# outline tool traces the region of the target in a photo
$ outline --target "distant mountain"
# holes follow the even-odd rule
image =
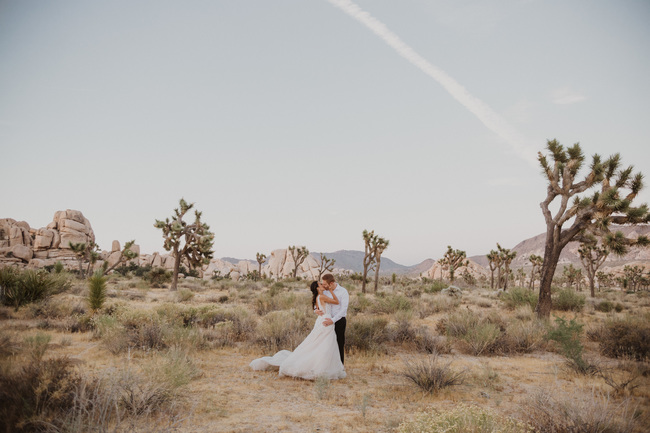
[[[323,253],[328,259],[334,259],[335,261],[334,268],[346,269],[356,272],[363,272],[363,264],[364,252],[352,250],[340,250],[335,252]],[[428,259],[419,264],[412,266],[407,266],[399,264],[386,257],[381,257],[380,274],[385,275],[395,273],[399,275],[416,275],[429,269],[434,262],[432,259]],[[316,260],[320,262],[320,252],[311,253]]]
[[[527,258],[532,254],[544,257],[545,239],[546,234],[543,233],[518,243],[512,250],[518,252],[510,268],[515,269],[523,267],[527,268],[531,266]],[[604,264],[605,267],[615,267],[634,262],[646,262],[650,261],[650,248],[631,248],[628,254],[622,257],[618,257],[612,254],[607,259]],[[580,246],[578,242],[571,242],[563,249],[558,264],[561,271],[562,266],[572,264],[577,265],[581,264],[578,250]],[[626,237],[650,236],[650,225],[646,224],[634,226],[613,226],[611,231],[620,231],[624,233]],[[469,258],[473,261],[487,268],[489,265],[486,255],[477,255]]]

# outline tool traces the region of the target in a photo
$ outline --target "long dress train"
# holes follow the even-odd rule
[[[326,313],[318,317],[311,332],[294,351],[282,350],[273,355],[256,359],[249,364],[253,370],[265,370],[279,367],[279,375],[313,380],[319,377],[324,377],[330,379],[341,379],[346,377],[345,369],[341,361],[335,333],[334,325],[324,326],[323,321],[327,318],[331,318],[331,304],[325,304],[325,309],[321,308],[320,297],[317,301],[319,309]]]

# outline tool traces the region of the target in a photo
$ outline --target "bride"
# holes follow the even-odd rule
[[[269,356],[256,359],[249,364],[253,370],[266,370],[279,366],[279,375],[313,380],[320,377],[325,377],[329,379],[341,379],[346,377],[346,373],[340,357],[334,326],[324,326],[323,321],[327,318],[331,318],[331,305],[340,303],[335,294],[330,290],[332,298],[324,294],[325,288],[315,280],[310,287],[313,295],[312,302],[312,308],[317,307],[326,313],[318,317],[311,332],[293,352],[286,350],[281,350],[271,357]]]

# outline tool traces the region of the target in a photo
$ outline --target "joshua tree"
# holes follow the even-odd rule
[[[258,277],[261,278],[262,278],[262,266],[263,264],[266,260],[267,256],[264,254],[258,252],[257,254],[256,252],[256,259],[258,263]]]
[[[466,252],[458,249],[454,250],[451,246],[448,246],[448,249],[443,258],[444,263],[448,266],[450,278],[450,283],[453,284],[455,276],[455,271],[461,267],[468,266],[469,262],[466,258]]]
[[[103,305],[106,298],[106,278],[102,270],[98,270],[88,279],[89,285],[88,304],[93,313],[102,308]]]
[[[106,275],[121,264],[125,263],[130,260],[135,259],[139,254],[131,250],[135,242],[136,241],[132,240],[125,243],[124,247],[121,251],[120,257],[116,263],[109,268],[106,268],[108,262],[104,262],[104,267],[102,271],[102,275]]]
[[[389,240],[379,237],[378,237],[373,247],[375,250],[375,273],[374,292],[376,293],[378,289],[379,272],[380,268],[381,256],[389,244]]]
[[[609,255],[609,251],[606,247],[598,245],[595,237],[592,237],[593,241],[587,243],[586,239],[581,242],[581,246],[578,251],[582,265],[586,272],[589,283],[591,297],[595,297],[595,279],[597,271]]]
[[[534,283],[536,278],[540,273],[541,267],[543,263],[543,257],[533,254],[531,254],[528,259],[532,266],[531,272],[530,289],[534,291]]]
[[[612,283],[613,279],[613,275],[610,273],[604,272],[599,270],[596,274],[597,280],[598,278],[599,289],[599,291],[601,287],[610,287]]]
[[[626,265],[623,270],[624,274],[624,280],[627,284],[627,288],[635,292],[636,292],[639,287],[644,279],[643,275],[645,271],[645,267],[636,265],[632,266]]]
[[[551,309],[551,286],[560,255],[565,246],[572,240],[580,240],[584,232],[588,231],[603,239],[603,243],[615,254],[623,254],[630,245],[649,245],[650,241],[646,236],[640,236],[636,239],[628,239],[620,232],[612,233],[609,225],[633,225],[650,221],[650,215],[646,203],[634,208],[631,204],[643,187],[643,176],[640,172],[632,176],[633,166],[621,170],[621,157],[617,153],[603,162],[598,154],[593,155],[590,169],[582,181],[575,180],[585,161],[585,157],[578,143],[566,149],[556,140],[548,140],[547,146],[552,162],[539,151],[538,159],[548,182],[547,196],[540,204],[547,225],[544,258],[541,274],[539,301],[535,310],[540,318],[549,318]],[[556,214],[552,214],[550,207],[555,198],[561,199]],[[597,188],[591,196],[578,196],[591,188]],[[571,220],[569,229],[562,227]],[[623,189],[630,190],[625,195]]]
[[[334,264],[335,264],[335,259],[329,259],[322,253],[320,253],[320,262],[318,280],[320,281],[321,278],[324,273],[328,272],[332,272]]]
[[[503,290],[507,290],[508,281],[510,276],[510,265],[516,256],[516,252],[502,247],[497,243],[498,252],[500,260],[504,267],[504,272],[505,274]]]
[[[581,282],[583,277],[582,274],[582,270],[574,267],[571,263],[569,266],[565,266],[563,270],[563,276],[565,277],[566,281],[568,287],[572,287],[575,285],[577,290],[581,291]]]
[[[294,246],[290,246],[288,249],[294,262],[294,268],[292,274],[293,278],[296,278],[298,269],[300,265],[304,262],[309,254],[309,250],[305,246],[299,247]]]
[[[501,260],[498,251],[492,250],[486,256],[489,262],[489,266],[491,273],[490,285],[491,289],[494,289],[494,271],[498,268],[500,271],[501,264]]]
[[[97,244],[91,241],[87,243],[75,243],[69,242],[69,246],[78,259],[79,265],[79,274],[80,278],[84,278],[86,274],[90,275],[90,271],[92,267],[97,261],[99,258],[99,248]],[[88,262],[87,270],[84,273],[83,264],[84,260]]]
[[[520,287],[525,287],[525,284],[527,275],[523,268],[518,268],[517,271],[517,277],[519,284]]]
[[[362,236],[363,236],[364,244],[363,274],[362,279],[362,292],[366,294],[366,284],[368,271],[372,269],[375,264],[375,259],[377,251],[374,249],[374,245],[377,243],[378,235],[374,235],[374,230],[369,232],[366,230],[364,230]]]
[[[175,258],[171,290],[175,291],[177,287],[178,276],[181,260],[186,260],[190,267],[208,264],[213,254],[212,248],[214,240],[214,234],[209,231],[209,226],[201,221],[202,212],[195,210],[195,219],[194,223],[190,224],[182,220],[186,213],[194,207],[194,203],[188,204],[182,197],[179,202],[179,208],[174,209],[174,215],[171,220],[167,217],[165,221],[156,220],[154,227],[161,229],[163,233],[164,243],[165,250],[172,252],[172,256]]]

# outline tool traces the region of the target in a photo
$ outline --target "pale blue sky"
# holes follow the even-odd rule
[[[91,222],[101,248],[109,250],[111,241],[135,239],[145,253],[162,250],[162,237],[152,222],[170,216],[180,197],[195,203],[215,233],[215,256],[249,257],[289,245],[306,245],[311,251],[362,250],[361,231],[372,228],[392,242],[384,256],[406,265],[441,256],[449,244],[472,255],[486,253],[498,243],[508,247],[546,230],[539,206],[546,192],[540,170],[525,157],[543,149],[548,137],[569,145],[579,140],[587,154],[621,152],[624,161],[650,176],[650,49],[650,1],[435,0],[361,1],[354,2],[427,62],[441,70],[504,121],[495,130],[479,119],[475,112],[363,24],[327,0],[191,1],[0,1],[0,216],[24,220],[36,228],[48,225],[57,209],[80,209]],[[517,133],[517,144],[500,133],[505,128]],[[640,200],[650,201],[650,186]]]

